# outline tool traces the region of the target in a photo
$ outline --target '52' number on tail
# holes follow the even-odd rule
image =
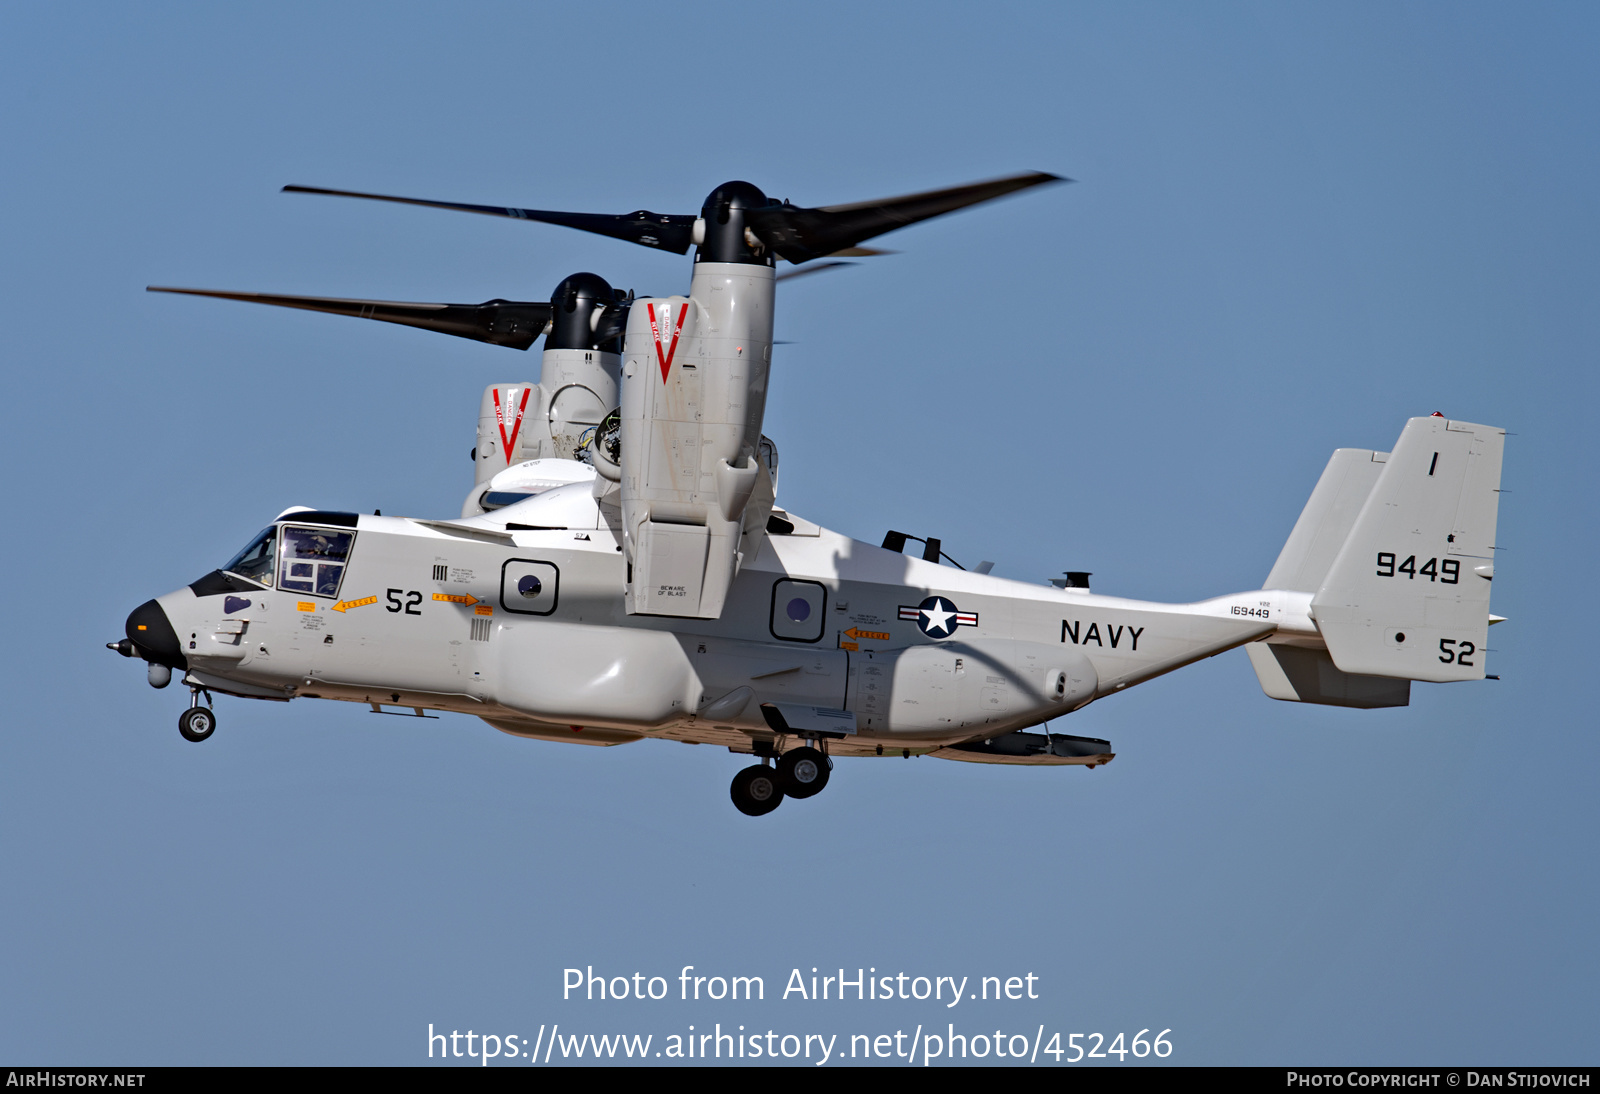
[[[1474,662],[1470,659],[1476,652],[1475,643],[1465,640],[1460,641],[1444,638],[1440,638],[1439,643],[1440,654],[1439,661],[1446,664],[1453,663],[1469,667],[1475,667]]]

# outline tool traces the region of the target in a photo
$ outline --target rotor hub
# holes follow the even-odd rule
[[[775,204],[758,187],[744,181],[731,181],[721,185],[706,198],[700,214],[703,234],[695,261],[740,263],[772,266],[775,262],[774,256],[750,231],[748,212]]]

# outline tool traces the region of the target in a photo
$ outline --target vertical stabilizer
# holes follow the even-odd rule
[[[1334,452],[1269,575],[1263,588],[1316,593],[1353,527],[1388,458],[1388,454],[1360,449],[1339,449]]]
[[[1346,673],[1440,682],[1483,678],[1504,430],[1436,417],[1410,419],[1312,601],[1312,614],[1334,664]]]

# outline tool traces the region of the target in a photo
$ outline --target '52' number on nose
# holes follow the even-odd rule
[[[386,591],[387,610],[392,613],[404,613],[418,616],[422,614],[418,608],[422,600],[422,593],[418,591],[406,591],[399,589],[391,588]],[[404,602],[400,599],[403,594],[405,598]]]

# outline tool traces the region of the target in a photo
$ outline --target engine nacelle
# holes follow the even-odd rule
[[[616,405],[620,356],[593,350],[546,350],[543,354],[540,383],[499,383],[486,388],[481,401],[477,436],[475,482],[482,483],[508,467],[530,459],[578,459],[592,431],[611,407]]]
[[[621,358],[611,318],[627,305],[597,274],[579,273],[562,280],[551,297],[552,314],[541,362],[539,383],[499,383],[486,388],[481,402],[475,451],[475,483],[479,487],[511,466],[533,459],[581,459],[594,429],[618,400]],[[467,499],[464,516],[482,511],[480,489]]]
[[[628,613],[717,619],[745,551],[758,544],[771,503],[771,480],[758,454],[771,354],[774,274],[770,264],[699,261],[688,296],[635,300],[629,317],[621,383],[621,496],[628,574],[626,600]]]
[[[532,383],[504,383],[487,386],[481,399],[475,450],[475,483],[482,484],[512,465],[534,457],[542,448],[542,439],[529,422],[538,418],[543,401],[539,385]]]

